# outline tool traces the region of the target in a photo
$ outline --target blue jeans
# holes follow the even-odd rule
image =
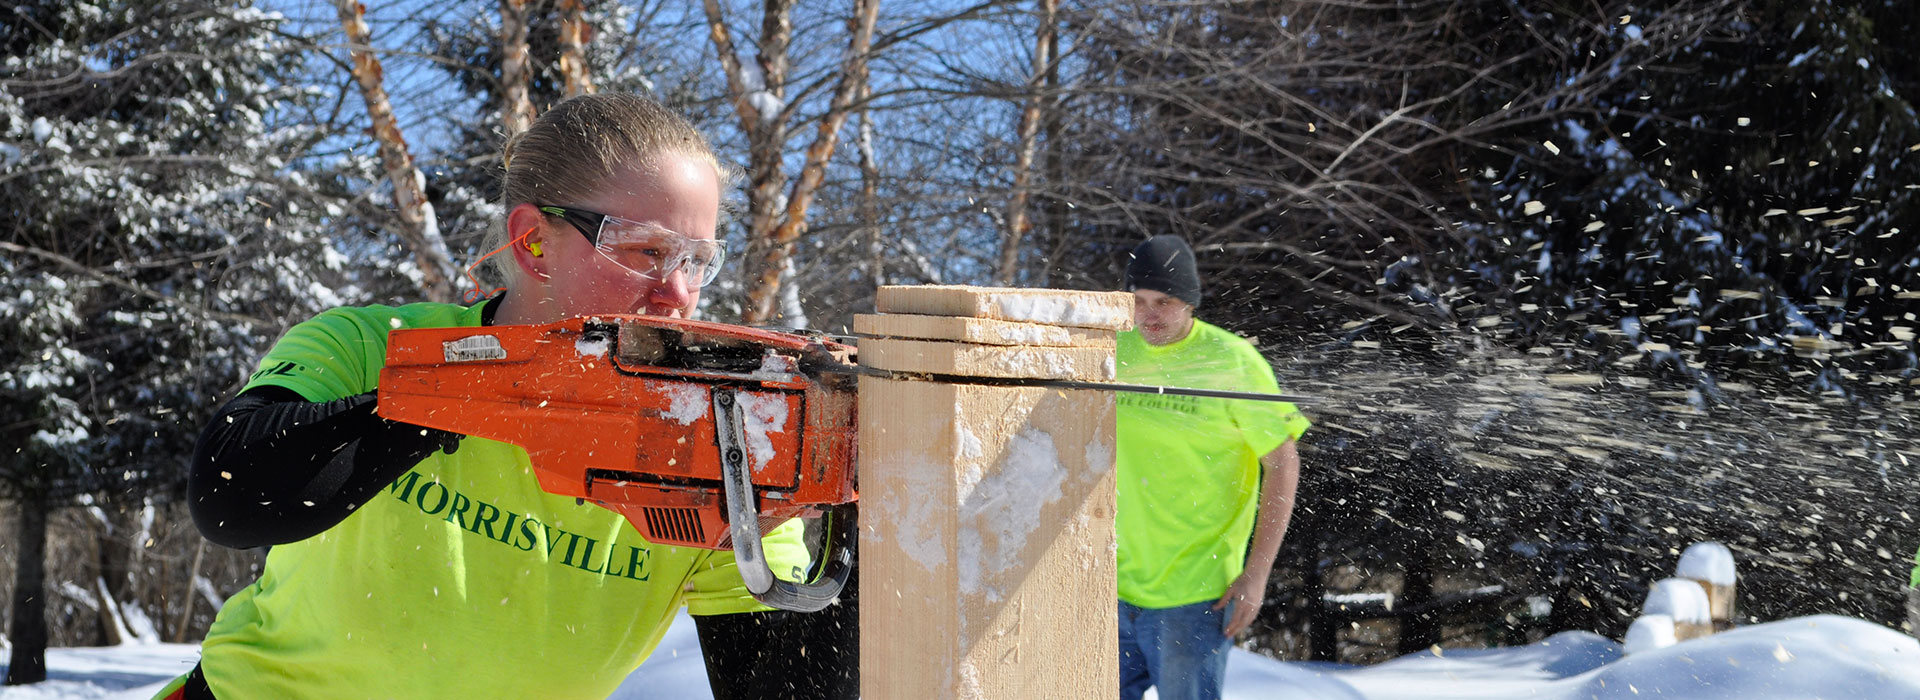
[[[1142,608],[1120,601],[1118,607],[1120,700],[1139,700],[1148,687],[1157,688],[1160,700],[1217,700],[1221,699],[1225,667],[1232,640],[1223,633],[1232,607],[1214,611],[1211,601],[1164,609]]]

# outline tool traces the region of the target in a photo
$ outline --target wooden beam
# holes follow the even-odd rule
[[[1103,292],[981,287],[950,285],[946,286],[881,286],[876,295],[876,311],[885,314],[918,314],[980,318],[1117,331],[1132,328],[1133,294],[1125,292]]]
[[[1053,347],[1115,347],[1113,333],[1100,330],[972,318],[906,314],[857,314],[854,320],[854,332],[862,335],[910,339],[959,341],[966,343],[1007,346],[1014,345]]]
[[[932,341],[862,338],[859,343],[861,365],[891,370],[982,377],[993,377],[1111,381],[1115,375],[1113,350],[1109,348],[1055,348],[1024,346],[994,346]]]
[[[1038,697],[1094,700],[1111,698],[1118,683],[1113,513],[1114,398],[1111,393],[859,378],[861,505],[861,697],[948,699]],[[928,365],[976,373],[995,372],[992,362],[968,363],[964,358],[1003,357],[1012,352],[1039,364],[1098,365],[1097,375],[1111,376],[1110,348],[987,346],[951,342],[861,339],[861,364],[885,369],[923,371]]]
[[[1733,627],[1733,615],[1737,593],[1737,583],[1716,584],[1708,580],[1686,577],[1682,577],[1699,585],[1707,595],[1712,632],[1725,631]]]

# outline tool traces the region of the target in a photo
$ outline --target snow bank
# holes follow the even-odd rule
[[[128,644],[111,647],[61,648],[47,651],[48,681],[26,686],[10,686],[0,689],[0,697],[11,700],[148,700],[164,685],[192,668],[199,656],[198,644]]]
[[[1399,700],[1465,698],[1484,700],[1645,700],[1650,697],[1698,700],[1780,700],[1812,698],[1875,699],[1920,698],[1920,642],[1877,624],[1836,616],[1812,616],[1741,628],[1622,658],[1619,646],[1595,634],[1569,631],[1524,647],[1424,652],[1365,668],[1320,663],[1282,662],[1234,648],[1228,664],[1225,699],[1312,698],[1316,700]],[[103,648],[49,650],[49,682],[0,691],[7,700],[147,700],[161,685],[191,667],[199,653],[196,645],[142,644]],[[684,612],[676,618],[653,655],[610,696],[615,700],[666,697],[693,700],[711,700],[695,628]]]
[[[609,700],[641,700],[655,698],[673,698],[677,700],[712,700],[696,627],[688,614],[681,611],[661,640],[652,655],[609,696]]]
[[[1920,641],[1878,625],[1851,618],[1826,615],[1798,618],[1741,628],[1631,656],[1583,677],[1580,684],[1555,697],[1603,700],[1643,700],[1649,696],[1706,700],[1756,700],[1770,698],[1920,698]]]
[[[1489,700],[1553,697],[1562,697],[1557,689],[1573,678],[1620,659],[1620,646],[1607,638],[1588,632],[1564,632],[1527,646],[1495,649],[1429,651],[1402,657],[1373,666],[1339,672],[1335,676],[1358,690],[1367,700],[1462,699]]]
[[[1798,700],[1808,698],[1920,698],[1920,641],[1867,621],[1835,616],[1812,616],[1741,628],[1624,657],[1611,641],[1585,632],[1563,633],[1526,647],[1416,654],[1366,668],[1332,671],[1333,679],[1345,682],[1369,700],[1409,700],[1433,698],[1473,698],[1482,700],[1645,700],[1650,696],[1693,700]],[[1269,686],[1260,694],[1249,688],[1237,697],[1320,697],[1309,693],[1294,694],[1284,687]],[[1303,666],[1237,654],[1229,664]],[[1229,697],[1236,697],[1230,681]]]

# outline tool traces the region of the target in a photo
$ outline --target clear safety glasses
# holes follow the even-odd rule
[[[720,240],[690,238],[654,224],[633,221],[584,210],[551,206],[538,206],[542,213],[558,217],[575,227],[607,259],[624,268],[649,279],[660,280],[683,268],[688,281],[698,287],[704,287],[716,279],[726,256],[726,248]]]

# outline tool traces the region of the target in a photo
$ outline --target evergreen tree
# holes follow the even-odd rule
[[[331,290],[343,265],[327,246],[324,221],[339,210],[320,196],[298,164],[319,134],[285,117],[319,95],[288,79],[299,70],[297,46],[280,33],[281,19],[240,2],[196,0],[138,3],[79,0],[29,0],[14,4],[0,25],[0,43],[9,57],[0,69],[0,192],[10,219],[0,250],[0,416],[0,442],[17,448],[0,455],[0,489],[18,506],[23,546],[13,593],[10,684],[43,680],[45,635],[42,565],[47,511],[78,502],[108,504],[177,497],[198,427],[213,407],[238,386],[263,348],[289,320],[336,299]]]

